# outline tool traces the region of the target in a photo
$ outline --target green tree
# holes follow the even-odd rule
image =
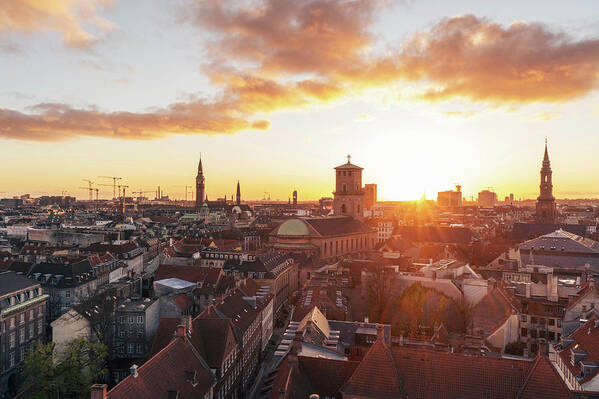
[[[102,378],[105,373],[104,365],[107,350],[105,345],[101,343],[92,343],[82,338],[78,338],[69,343],[59,358],[53,356],[54,344],[50,343],[43,345],[39,345],[28,353],[24,362],[25,390],[27,397],[37,399],[72,399],[89,397],[91,385],[95,382],[101,382]]]

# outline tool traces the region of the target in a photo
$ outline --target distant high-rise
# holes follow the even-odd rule
[[[536,210],[536,218],[538,222],[546,224],[555,224],[557,220],[557,212],[555,200],[552,191],[553,187],[552,182],[552,172],[549,159],[547,145],[547,140],[545,140],[545,148],[544,155],[540,172],[540,194],[537,199]]]
[[[496,193],[489,190],[484,190],[478,193],[478,203],[479,207],[486,208],[493,208],[495,205],[497,201],[497,195]]]
[[[241,204],[241,198],[240,185],[239,180],[237,184],[236,199],[236,204],[239,205]]]
[[[362,219],[364,212],[364,191],[362,188],[362,172],[363,168],[350,163],[350,156],[348,155],[348,162],[335,168],[336,176],[336,188],[334,194],[333,209],[335,215],[343,215],[352,216],[357,219]]]
[[[456,185],[456,191],[451,190],[447,191],[438,192],[437,198],[437,202],[438,206],[445,207],[462,207],[462,198],[461,185]]]
[[[293,200],[293,206],[294,208],[297,207],[297,203],[298,197],[297,190],[294,190],[292,194]]]
[[[204,202],[205,194],[205,178],[203,172],[202,161],[200,156],[200,158],[198,166],[198,170],[196,180],[196,210],[200,210]],[[207,196],[206,199],[207,201]]]
[[[376,204],[377,200],[377,185],[375,184],[365,184],[364,187],[364,205],[365,209],[369,209],[374,205]]]

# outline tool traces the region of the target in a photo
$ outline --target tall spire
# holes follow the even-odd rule
[[[198,174],[202,174],[203,173],[203,169],[202,164],[201,153],[200,156],[198,167]]]
[[[238,179],[237,185],[236,198],[236,202],[238,206],[241,202],[241,199],[240,184]]]
[[[548,152],[547,143],[547,138],[545,138],[545,148],[544,152],[543,165],[547,164],[548,166],[550,163]]]

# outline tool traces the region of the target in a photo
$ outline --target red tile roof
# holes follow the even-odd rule
[[[384,399],[387,398],[408,398],[402,389],[402,385],[391,350],[383,340],[377,339],[348,381],[340,390],[344,395],[353,396],[361,396]]]
[[[215,382],[211,372],[194,353],[188,342],[182,338],[176,338],[162,350],[138,368],[138,375],[135,379],[131,374],[108,392],[107,399],[165,399],[169,391],[179,392],[179,399],[201,398],[210,391]],[[196,385],[190,379],[194,372]]]
[[[215,318],[198,316],[192,322],[192,328],[190,341],[211,368],[219,368],[225,357],[235,350],[237,343],[232,325],[231,320],[227,318]]]
[[[592,293],[592,292],[597,293],[597,289],[594,280],[590,280],[585,283],[577,293],[577,297],[572,300],[566,307],[566,309],[568,309],[572,307],[585,297],[587,294]]]
[[[562,348],[559,354],[563,362],[573,375],[577,376],[581,374],[581,362],[579,361],[576,365],[572,365],[571,360],[571,350],[574,349],[584,351],[588,354],[582,359],[583,361],[599,363],[599,327],[595,327],[595,323],[598,319],[593,317],[568,336],[568,338],[573,338],[575,342],[564,348]],[[599,374],[599,367],[582,379],[577,381],[582,384],[594,378]]]
[[[193,306],[193,302],[191,298],[184,293],[182,293],[174,297],[173,296],[173,301],[181,311],[185,311],[189,309],[189,308]]]
[[[573,396],[564,382],[546,357],[542,356],[537,356],[519,393],[517,399],[536,399],[541,398],[545,399],[556,398],[573,398]],[[559,380],[559,382],[554,381]]]
[[[160,317],[159,324],[155,334],[151,350],[151,356],[153,356],[159,352],[170,343],[173,338],[175,332],[177,327],[181,322],[180,318]]]

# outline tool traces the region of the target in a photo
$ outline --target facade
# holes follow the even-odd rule
[[[131,363],[136,359],[145,359],[149,354],[152,340],[157,329],[159,323],[160,301],[156,299],[142,298],[144,299],[125,299],[118,303],[115,312],[115,329],[113,351],[113,357],[117,359],[128,359]],[[113,378],[117,382],[123,379],[128,373],[129,363],[126,368],[113,370]]]
[[[274,250],[302,254],[309,256],[315,256],[321,259],[327,259],[331,260],[351,254],[356,256],[360,256],[373,249],[377,241],[377,232],[360,220],[345,216],[335,216],[331,217],[289,218],[271,232],[268,246]]]
[[[350,163],[350,157],[348,154],[348,162],[335,168],[336,181],[333,204],[333,210],[335,215],[348,216],[361,220],[364,214],[364,191],[362,187],[362,172],[363,168]]]
[[[541,223],[554,224],[557,222],[557,212],[555,200],[552,191],[553,187],[552,182],[552,170],[551,170],[547,147],[547,142],[545,142],[545,149],[540,176],[540,194],[537,199],[536,210],[536,220]]]
[[[19,383],[18,369],[25,357],[26,351],[31,348],[37,343],[43,343],[45,339],[45,328],[46,310],[48,295],[44,294],[39,283],[16,273],[8,271],[0,273],[0,321],[1,325],[0,340],[0,370],[1,374],[0,391],[9,395],[16,393]]]
[[[195,203],[196,211],[202,210],[202,206],[205,200],[206,193],[205,192],[205,178],[203,172],[202,162],[200,157],[198,166],[198,170],[196,178],[196,201]]]

